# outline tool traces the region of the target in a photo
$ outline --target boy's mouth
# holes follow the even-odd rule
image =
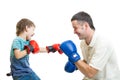
[[[32,37],[34,34],[31,35],[31,36]]]

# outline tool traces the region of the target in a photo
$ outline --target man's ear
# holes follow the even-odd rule
[[[86,22],[84,22],[84,29],[86,29],[87,30],[89,26],[90,25]]]

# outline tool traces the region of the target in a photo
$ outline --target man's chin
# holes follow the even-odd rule
[[[83,40],[83,38],[79,37],[79,40]]]

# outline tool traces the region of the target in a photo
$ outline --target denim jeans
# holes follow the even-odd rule
[[[34,72],[28,75],[20,76],[19,77],[17,76],[13,76],[13,80],[41,80]]]

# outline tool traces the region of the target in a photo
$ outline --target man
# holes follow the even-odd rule
[[[69,61],[66,63],[65,68],[66,71],[71,73],[72,72],[77,69],[81,71],[85,76],[83,80],[120,80],[120,76],[119,78],[120,73],[118,68],[118,64],[117,63],[114,49],[110,42],[104,37],[99,35],[98,34],[95,30],[92,19],[88,13],[84,12],[79,12],[73,16],[71,20],[74,31],[75,34],[78,35],[79,39],[82,40],[81,43],[81,49],[83,56],[83,60],[81,60],[81,58],[79,54],[77,53],[77,49],[74,43],[70,40],[65,41],[62,43],[61,43],[60,47],[64,53],[68,56]]]

